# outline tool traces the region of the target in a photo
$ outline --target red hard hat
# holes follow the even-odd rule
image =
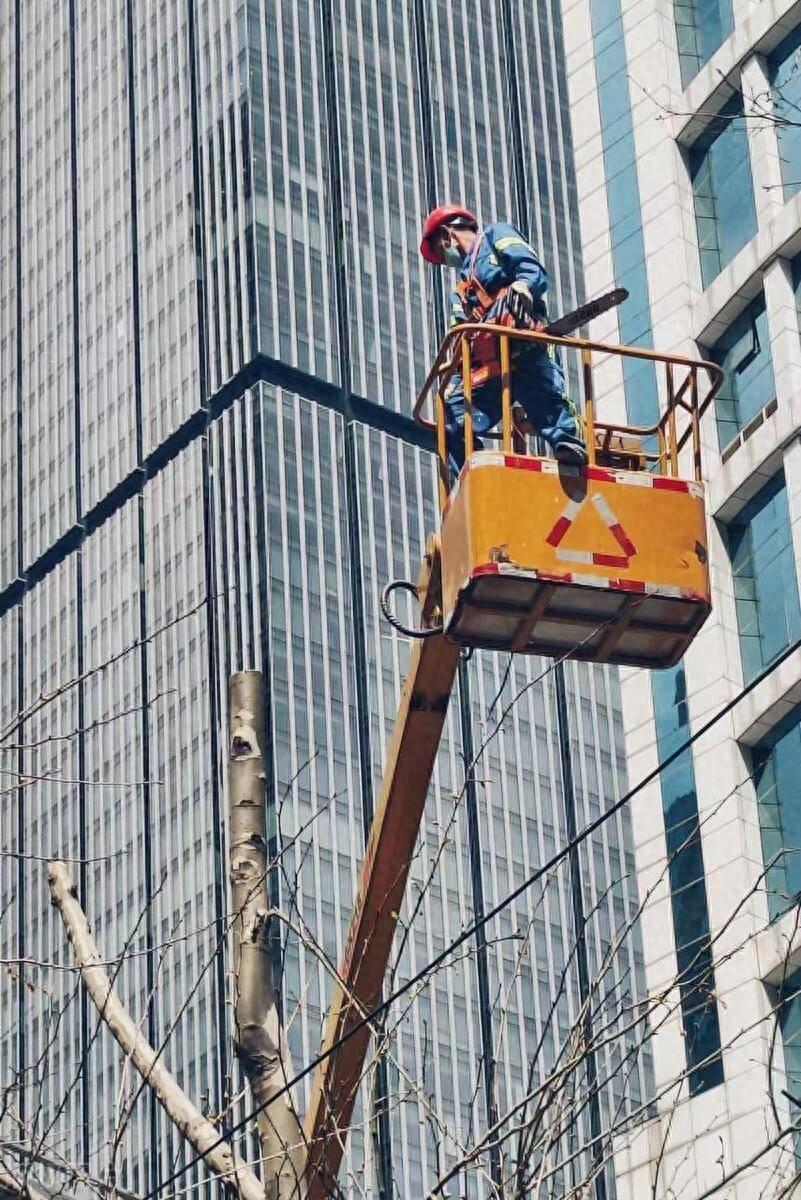
[[[424,222],[422,239],[420,247],[421,254],[429,262],[436,265],[443,265],[444,261],[441,249],[436,244],[436,236],[443,225],[457,218],[465,219],[478,227],[478,220],[474,214],[462,206],[450,204],[445,204],[437,207],[431,211]]]

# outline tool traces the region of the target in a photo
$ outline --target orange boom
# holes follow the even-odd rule
[[[317,1068],[306,1123],[308,1200],[322,1200],[334,1190],[344,1151],[344,1137],[356,1100],[370,1036],[369,1025],[356,1029],[378,1002],[462,646],[660,667],[672,666],[681,656],[710,612],[699,422],[723,376],[716,364],[501,326],[461,324],[447,335],[415,407],[416,419],[436,431],[440,464],[441,534],[430,537],[418,584],[392,584],[416,591],[420,604],[420,626],[403,690],[371,830],[349,934],[324,1033],[323,1049],[337,1047]],[[584,383],[588,466],[567,466],[528,452],[526,423],[513,403],[510,342],[519,338],[551,343],[579,356]],[[664,370],[664,412],[655,426],[640,428],[596,420],[592,360],[617,356],[648,360]],[[474,451],[470,410],[471,340],[475,334],[497,336],[502,388],[502,427],[499,449]],[[448,474],[443,390],[457,363],[465,386],[465,465],[451,490]],[[434,399],[434,420],[423,417],[424,407]]]

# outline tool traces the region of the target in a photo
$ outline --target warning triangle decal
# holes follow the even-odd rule
[[[581,499],[573,498],[569,500],[546,538],[547,543],[555,548],[557,557],[563,561],[626,568],[630,565],[630,558],[636,554],[636,548],[626,533],[607,501],[599,492],[585,494]],[[603,553],[598,551],[569,549],[561,544],[577,517],[588,501],[594,508],[613,537],[621,552],[616,554]]]

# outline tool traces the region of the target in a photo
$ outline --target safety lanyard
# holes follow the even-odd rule
[[[483,286],[475,273],[475,265],[478,252],[484,238],[484,231],[475,238],[468,262],[468,274],[466,279],[459,282],[457,289],[464,305],[468,302],[468,296],[473,293],[480,311],[478,316],[483,316],[497,297],[492,297]]]

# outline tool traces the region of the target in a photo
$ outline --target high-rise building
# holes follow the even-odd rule
[[[716,361],[724,370],[724,384],[702,424],[714,607],[711,617],[680,666],[658,676],[623,673],[624,715],[631,777],[641,778],[765,671],[765,676],[733,710],[642,793],[632,813],[641,896],[650,896],[642,918],[648,992],[665,996],[664,1019],[654,1024],[656,1116],[618,1146],[620,1196],[721,1195],[760,1198],[796,1194],[801,1007],[798,911],[800,884],[798,801],[801,660],[797,649],[775,670],[769,669],[801,636],[799,527],[801,342],[799,328],[801,143],[798,134],[800,17],[790,3],[751,4],[744,0],[640,6],[627,0],[578,0],[563,6],[586,280],[590,293],[616,279],[633,297],[598,334]],[[644,382],[610,378],[609,409],[624,395],[630,416],[652,417],[663,400],[652,376]]]
[[[550,269],[552,309],[571,307],[583,291],[561,25],[558,4],[327,0],[19,0],[0,9],[0,502],[0,1084],[5,1088],[2,1133],[102,1179],[114,1153],[119,1184],[145,1197],[189,1158],[176,1133],[137,1081],[80,993],[60,919],[48,902],[47,858],[65,856],[119,994],[192,1098],[230,1125],[244,1113],[230,1039],[224,777],[227,674],[247,666],[265,672],[269,714],[267,791],[275,843],[284,849],[274,886],[296,932],[282,928],[284,1017],[296,1068],[316,1054],[331,976],[310,943],[339,958],[408,649],[379,619],[378,591],[390,577],[414,578],[427,534],[437,527],[436,469],[429,441],[409,416],[441,331],[445,282],[418,255],[421,217],[436,200],[459,198],[487,219],[511,218],[526,229]],[[549,1072],[580,1013],[580,985],[573,948],[584,919],[590,975],[604,971],[604,1006],[628,1012],[642,990],[630,828],[625,810],[512,907],[392,1017],[393,1039],[355,1114],[342,1181],[347,1194],[420,1198],[487,1126]],[[476,915],[498,903],[626,787],[617,671],[565,664],[574,792],[563,790],[554,675],[546,663],[477,653],[463,665],[438,760],[402,923],[411,919],[395,978],[402,982],[444,948]],[[629,1033],[601,1038],[595,1060],[600,1090],[548,1152],[551,1178],[575,1180],[587,1169],[586,1131],[608,1128],[646,1100],[649,1065]],[[458,1173],[458,1195],[486,1197],[499,1156],[490,1154]],[[466,768],[501,708],[522,692],[458,805]],[[171,1185],[170,1195],[207,1177],[195,1168]]]

